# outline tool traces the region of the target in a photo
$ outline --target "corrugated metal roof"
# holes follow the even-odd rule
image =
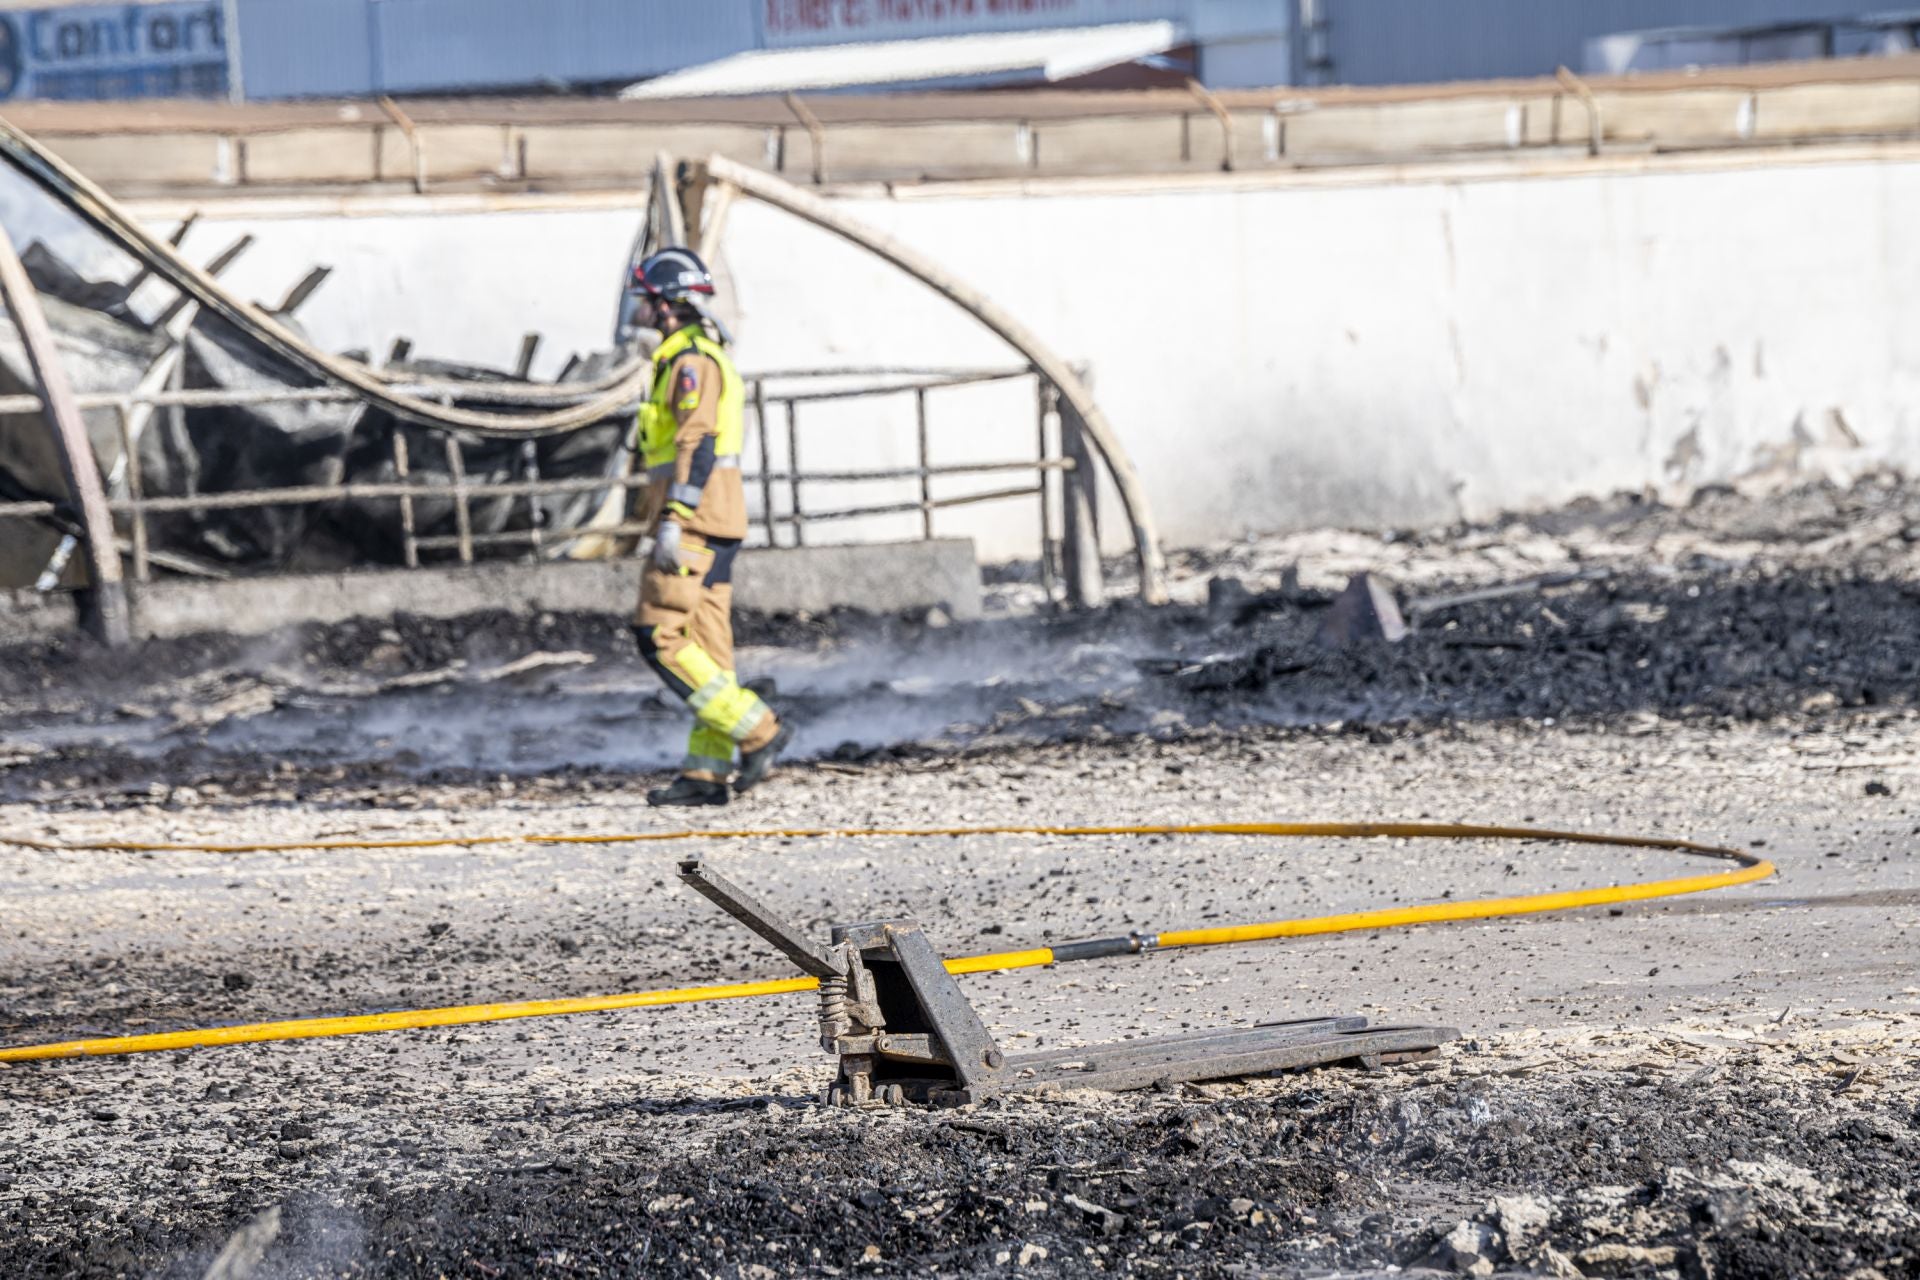
[[[650,99],[746,95],[868,86],[949,82],[966,79],[1058,81],[1163,53],[1187,41],[1185,30],[1173,21],[1155,21],[1072,29],[989,34],[747,52],[634,85],[621,93],[624,99]]]

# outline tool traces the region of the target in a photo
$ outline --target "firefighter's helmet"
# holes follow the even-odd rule
[[[634,268],[629,290],[672,303],[686,302],[700,296],[712,296],[715,292],[712,276],[697,254],[682,248],[669,248],[650,255]]]

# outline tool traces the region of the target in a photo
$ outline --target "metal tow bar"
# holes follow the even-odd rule
[[[904,919],[834,926],[829,946],[821,948],[738,886],[691,859],[679,864],[682,880],[779,950],[819,984],[821,1045],[838,1059],[839,1074],[824,1096],[829,1105],[928,1103],[959,1106],[1004,1093],[1083,1088],[1122,1091],[1168,1082],[1223,1079],[1336,1063],[1356,1063],[1370,1068],[1427,1055],[1461,1033],[1446,1027],[1370,1027],[1365,1017],[1336,1017],[1282,1022],[1072,1049],[1008,1055],[997,1044],[919,926]]]

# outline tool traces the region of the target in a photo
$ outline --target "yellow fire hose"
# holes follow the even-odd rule
[[[73,844],[0,836],[0,844],[51,852],[165,852],[230,854],[338,849],[408,849],[512,844],[624,844],[698,840],[730,841],[783,838],[917,838],[1027,835],[1059,837],[1220,836],[1443,839],[1513,839],[1668,851],[1734,862],[1735,870],[1631,884],[1373,910],[1319,917],[1169,932],[951,959],[945,967],[959,975],[1047,966],[1061,961],[1174,948],[1230,945],[1285,938],[1525,915],[1674,897],[1752,883],[1774,875],[1773,864],[1743,850],[1676,839],[1515,827],[1426,823],[1255,823],[1227,824],[1075,827],[1001,826],[972,827],[681,831],[587,835],[539,834],[396,840],[331,840],[226,844],[108,841]],[[817,988],[815,978],[796,978],[590,997],[526,1001],[295,1020],[0,1049],[0,1063],[145,1052],[486,1023],[519,1018],[600,1012],[799,993]]]

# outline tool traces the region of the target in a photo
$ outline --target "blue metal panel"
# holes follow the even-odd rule
[[[1586,41],[1596,36],[1652,27],[1757,25],[1787,20],[1847,17],[1873,7],[1873,0],[1294,0],[1318,5],[1326,20],[1327,67],[1301,66],[1300,78],[1309,83],[1379,84],[1550,75],[1559,65],[1581,68]]]
[[[361,97],[375,92],[367,0],[237,0],[240,40],[241,78],[247,99],[258,100],[308,96]]]
[[[1904,10],[1840,19],[1795,20],[1783,25],[1666,28],[1614,34],[1587,42],[1586,70],[1596,73],[1618,73],[1830,57],[1853,57],[1912,53],[1920,43],[1920,10]]]
[[[554,87],[633,80],[737,53],[758,44],[757,0],[369,0],[239,0],[245,90],[250,99]]]
[[[1677,26],[1723,27],[1852,16],[1874,0],[435,0],[238,0],[244,85],[248,98],[539,88],[618,83],[685,68],[758,47],[785,47],[1149,20],[1179,21],[1204,44],[1220,43],[1215,63],[1226,74],[1241,44],[1271,63],[1298,13],[1311,17],[1291,43],[1298,82],[1371,84],[1548,75],[1558,66],[1583,67],[1587,41],[1611,33]],[[1222,79],[1267,78],[1253,66]]]
[[[522,0],[370,0],[377,36],[376,81],[382,91],[412,92],[521,86],[558,86],[628,81],[720,58],[753,47],[757,37],[753,0],[546,0],[534,5]]]

